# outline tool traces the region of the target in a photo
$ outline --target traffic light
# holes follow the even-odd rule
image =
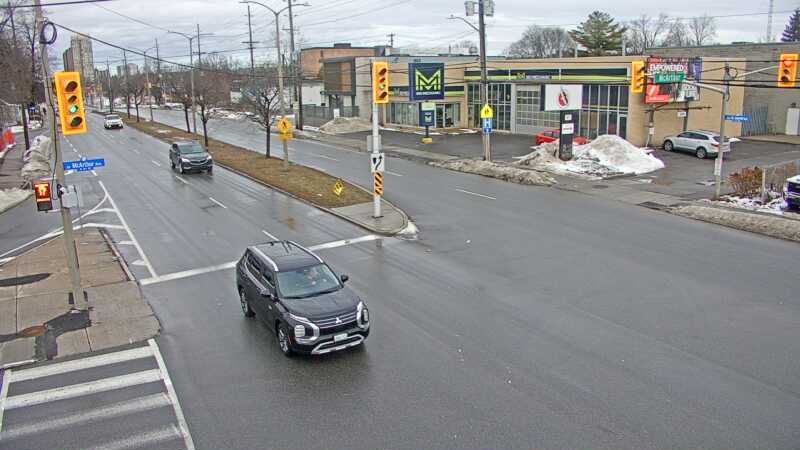
[[[373,62],[372,67],[373,102],[376,104],[385,104],[389,102],[389,68],[387,62]]]
[[[66,135],[86,133],[86,121],[80,81],[80,76],[78,72],[56,72],[54,75],[55,90],[58,103],[59,114],[62,134]]]
[[[35,197],[38,211],[49,211],[53,209],[53,206],[51,194],[51,184],[47,181],[35,181],[34,184]]]
[[[798,69],[798,54],[781,54],[778,72],[778,87],[790,88],[795,87]]]
[[[643,93],[645,88],[646,73],[645,72],[645,61],[631,61],[630,90],[631,93]]]

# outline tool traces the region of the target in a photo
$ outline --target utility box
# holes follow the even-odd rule
[[[788,108],[787,113],[785,135],[800,135],[800,108]]]

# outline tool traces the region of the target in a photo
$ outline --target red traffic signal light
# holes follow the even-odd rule
[[[47,181],[38,181],[33,184],[36,202],[38,211],[48,211],[53,209],[51,187],[50,183]]]
[[[646,73],[645,72],[645,61],[631,61],[630,88],[630,93],[643,93],[645,88]]]
[[[795,87],[798,69],[798,54],[781,54],[780,58],[780,62],[778,70],[778,76],[777,85],[780,87]]]
[[[373,103],[378,104],[385,104],[389,102],[389,68],[387,62],[377,61],[372,63],[372,76],[373,98]]]

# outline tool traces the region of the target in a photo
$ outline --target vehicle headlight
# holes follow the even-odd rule
[[[369,326],[369,314],[366,305],[360,300],[357,306],[357,312],[356,317],[358,326],[363,329],[367,329]]]
[[[294,327],[294,331],[295,337],[296,337],[300,338],[305,337],[306,333],[305,326],[301,325],[297,325]]]
[[[364,323],[368,323],[369,321],[369,310],[365,308],[365,309],[362,310],[362,320]]]
[[[180,161],[184,163],[189,163],[190,161],[188,159],[184,158],[180,158]]]
[[[213,159],[211,155],[208,155],[207,157],[207,161],[212,161]]]

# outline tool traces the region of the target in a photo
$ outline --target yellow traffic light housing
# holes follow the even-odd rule
[[[86,120],[79,72],[56,72],[54,75],[55,90],[58,103],[60,121],[62,134],[66,135],[86,133]]]
[[[49,181],[37,181],[33,184],[37,208],[38,211],[49,211],[53,209],[52,197],[51,190],[51,186]]]
[[[387,62],[373,62],[372,67],[373,102],[376,104],[385,104],[389,102],[389,67]]]
[[[644,93],[646,76],[645,69],[645,61],[631,61],[630,88],[630,93]]]
[[[778,87],[788,88],[795,87],[798,69],[798,54],[794,53],[795,54],[781,54],[778,72],[778,79],[777,83]]]

